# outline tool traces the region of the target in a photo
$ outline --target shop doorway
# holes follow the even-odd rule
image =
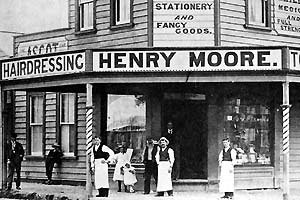
[[[168,99],[164,101],[162,108],[162,128],[163,132],[162,135],[170,138],[170,145],[176,150],[181,153],[175,152],[175,158],[177,154],[177,163],[180,159],[180,163],[179,179],[207,179],[207,105],[205,100],[172,100]],[[173,136],[168,133],[167,125],[169,121],[172,121],[174,132],[177,136],[173,135]]]

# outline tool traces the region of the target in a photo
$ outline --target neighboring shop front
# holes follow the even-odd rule
[[[23,57],[4,60],[1,65],[2,77],[1,85],[5,94],[4,108],[15,115],[4,119],[13,119],[13,126],[9,128],[10,123],[6,123],[5,138],[11,132],[15,132],[26,150],[26,154],[22,169],[22,178],[36,180],[45,180],[44,158],[53,143],[57,141],[61,144],[65,153],[61,167],[55,171],[54,179],[64,181],[85,181],[86,117],[86,101],[93,99],[93,135],[100,135],[107,145],[115,150],[120,143],[134,149],[132,161],[138,170],[140,182],[143,178],[142,154],[147,136],[151,136],[157,140],[162,136],[170,137],[165,129],[168,122],[172,120],[177,136],[173,141],[179,145],[175,148],[180,152],[180,173],[179,180],[206,181],[210,184],[217,184],[219,179],[218,155],[222,147],[221,141],[225,137],[229,137],[234,148],[238,151],[237,164],[235,168],[236,188],[276,188],[281,186],[283,161],[279,158],[282,154],[282,83],[290,83],[291,108],[291,173],[294,180],[300,180],[295,161],[298,141],[296,120],[300,110],[297,97],[297,78],[299,50],[280,47],[242,48],[167,48],[118,50],[110,49],[100,50],[70,51],[44,55]],[[92,95],[86,93],[87,84],[93,87]]]

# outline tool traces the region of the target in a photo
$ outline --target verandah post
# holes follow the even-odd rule
[[[92,139],[93,133],[92,135],[93,123],[93,105],[92,101],[93,97],[92,92],[92,84],[86,84],[86,94],[87,98],[86,103],[86,195],[88,200],[92,195],[92,186],[91,177],[90,164],[92,145]]]

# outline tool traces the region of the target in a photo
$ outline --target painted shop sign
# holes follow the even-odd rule
[[[275,0],[275,27],[276,31],[280,34],[299,37],[300,35],[300,0]]]
[[[182,1],[172,0],[153,0],[153,43],[155,47],[163,47],[167,46],[178,47],[209,46],[214,46],[214,0],[186,0]]]
[[[42,57],[37,58],[25,59],[13,61],[3,62],[1,66],[1,74],[2,80],[7,80],[27,78],[40,77],[44,76],[57,75],[65,74],[74,73],[85,71],[85,53],[70,53],[70,54]]]
[[[38,40],[27,42],[21,42],[17,48],[17,54],[19,57],[22,56],[38,55],[40,54],[53,53],[57,52],[66,51],[68,48],[68,43],[65,37],[56,37],[58,38],[54,38],[42,40]]]
[[[300,51],[294,50],[290,50],[290,70],[300,70]]]
[[[93,71],[104,72],[132,72],[171,71],[224,71],[247,70],[280,70],[282,66],[282,54],[280,49],[269,50],[265,50],[203,50],[191,51],[185,50],[163,51],[131,51],[99,52],[93,52]]]

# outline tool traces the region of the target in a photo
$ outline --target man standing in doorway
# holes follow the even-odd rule
[[[220,198],[225,198],[232,199],[234,194],[234,165],[236,162],[236,151],[232,148],[230,146],[230,142],[228,138],[226,138],[222,140],[222,142],[224,147],[220,153],[219,156],[219,165],[221,168],[220,179],[219,188],[220,192],[224,192],[226,194]]]
[[[174,125],[172,121],[169,121],[167,124],[167,136],[166,136],[170,143],[170,145],[169,145],[174,151],[175,161],[172,173],[172,180],[178,180],[180,176],[180,141],[180,134],[177,129],[174,128]]]
[[[24,150],[22,146],[19,142],[16,141],[16,135],[12,135],[11,137],[11,141],[8,143],[7,152],[8,173],[8,180],[7,191],[9,191],[12,189],[12,185],[14,174],[15,171],[17,176],[16,179],[16,189],[18,190],[22,189],[20,187],[20,179],[21,165],[24,155]]]
[[[145,166],[144,179],[145,177],[144,184],[144,194],[149,194],[150,192],[151,181],[151,177],[153,176],[155,180],[155,184],[157,185],[157,165],[155,157],[157,152],[157,144],[155,144],[153,139],[152,138],[148,138],[146,142],[146,147],[144,151],[143,158],[143,162]]]

